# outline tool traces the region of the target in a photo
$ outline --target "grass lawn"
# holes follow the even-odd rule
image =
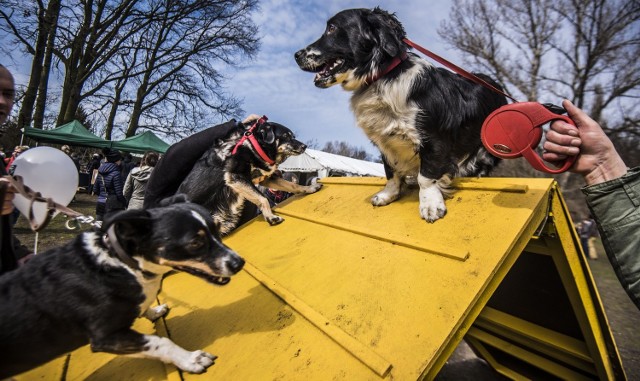
[[[81,225],[80,230],[71,231],[66,228],[65,224],[68,220],[65,215],[59,214],[52,219],[47,227],[38,233],[37,238],[37,252],[42,252],[54,247],[59,246],[71,240],[81,231],[92,230],[91,226],[87,224]],[[14,228],[14,232],[23,245],[34,251],[36,240],[36,234],[30,228],[28,221],[24,216],[20,216]],[[95,216],[96,196],[92,196],[84,193],[78,193],[73,201],[67,206],[77,212],[89,216]]]

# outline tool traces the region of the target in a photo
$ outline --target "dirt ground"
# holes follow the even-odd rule
[[[640,380],[640,323],[640,312],[631,301],[622,288],[608,260],[600,243],[598,242],[600,256],[599,260],[589,260],[590,267],[606,312],[613,335],[617,345],[628,380]],[[470,348],[463,342],[449,360],[436,379],[440,381],[449,380],[455,381],[474,380],[503,380],[504,378],[495,372],[482,360],[476,357]],[[38,235],[38,250],[42,251],[70,240],[76,233],[65,228],[66,217],[62,216],[56,216],[45,230]],[[95,208],[95,197],[79,193],[69,207],[81,213],[93,215]],[[14,231],[19,238],[27,247],[34,248],[35,235],[29,228],[24,217],[20,217]],[[82,229],[86,230],[90,228],[86,224]]]

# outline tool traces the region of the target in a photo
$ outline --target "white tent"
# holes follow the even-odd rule
[[[284,172],[318,172],[318,177],[326,177],[337,172],[343,175],[350,176],[369,176],[384,177],[385,175],[383,164],[350,158],[345,156],[337,155],[311,149],[307,149],[303,154],[290,157],[277,167]]]

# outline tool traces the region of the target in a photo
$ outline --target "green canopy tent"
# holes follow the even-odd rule
[[[38,142],[45,142],[61,144],[66,144],[76,146],[84,146],[102,148],[112,146],[113,142],[101,138],[87,130],[79,121],[75,120],[71,122],[50,130],[45,130],[27,127],[23,135],[32,139]]]
[[[111,147],[122,151],[134,153],[144,153],[148,151],[153,151],[161,153],[165,153],[170,145],[159,138],[151,131],[146,131],[142,133],[119,141],[113,141]]]

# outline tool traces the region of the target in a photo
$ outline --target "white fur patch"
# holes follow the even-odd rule
[[[421,175],[417,178],[420,189],[419,194],[419,208],[421,217],[429,222],[433,222],[443,217],[446,213],[446,208],[443,195],[437,180],[428,178]]]
[[[203,351],[199,350],[191,352],[184,349],[177,345],[169,339],[152,335],[144,335],[146,342],[143,352],[127,355],[131,357],[139,357],[157,359],[166,363],[170,363],[185,371],[193,373],[203,373],[207,367],[211,366],[215,360],[215,356]]]
[[[420,111],[419,106],[407,101],[407,95],[415,80],[429,63],[415,58],[413,67],[402,74],[392,82],[377,81],[368,88],[359,93],[354,94],[351,99],[351,107],[355,115],[358,124],[370,139],[381,151],[392,168],[402,176],[410,175],[414,176],[418,175],[420,164],[419,151],[421,143],[421,136],[415,125],[416,117]]]
[[[205,219],[198,213],[194,211],[191,211],[191,215],[198,221],[203,225],[203,227],[207,228],[207,224]]]
[[[384,189],[372,197],[371,201],[372,205],[377,206],[385,206],[398,199],[401,189],[401,183],[402,181],[400,177],[394,175],[394,177],[388,180],[386,184]]]

